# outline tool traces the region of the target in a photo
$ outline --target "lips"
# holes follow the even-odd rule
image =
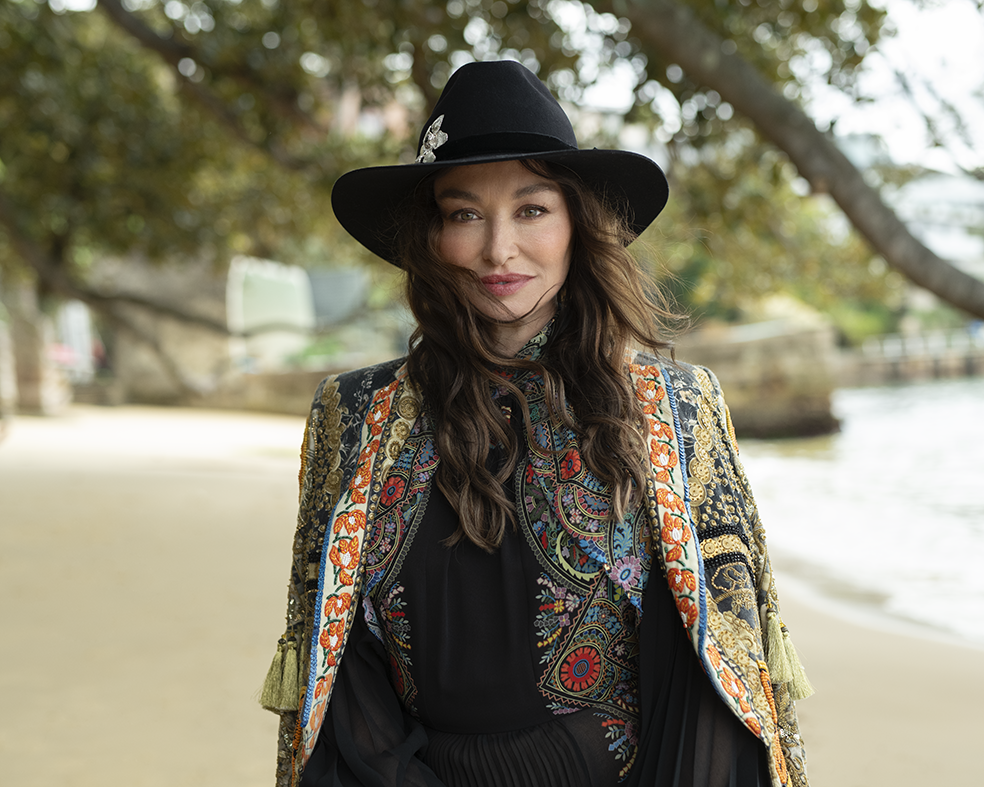
[[[504,297],[516,293],[529,281],[534,277],[518,274],[493,274],[481,278],[480,280],[489,293],[497,297]]]

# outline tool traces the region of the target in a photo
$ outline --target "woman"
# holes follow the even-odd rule
[[[807,784],[792,700],[810,692],[778,612],[761,526],[741,469],[717,381],[709,372],[629,350],[634,344],[654,353],[668,346],[659,339],[646,286],[626,247],[657,215],[667,200],[666,180],[647,158],[622,151],[578,150],[569,120],[541,82],[518,63],[469,64],[452,75],[422,135],[415,164],[357,170],[340,178],[332,195],[339,221],[366,247],[407,271],[407,297],[418,322],[408,358],[326,379],[317,392],[306,432],[286,631],[264,687],[261,704],[281,714],[279,785],[488,785],[498,787],[628,785],[699,787]]]

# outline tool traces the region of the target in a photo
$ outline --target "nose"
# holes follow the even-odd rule
[[[485,245],[483,257],[494,266],[503,266],[517,255],[517,240],[515,230],[508,221],[494,218],[486,221],[486,232]]]

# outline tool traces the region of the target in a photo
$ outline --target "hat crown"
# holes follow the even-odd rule
[[[466,64],[457,70],[448,81],[418,140],[418,164],[465,159],[475,156],[534,153],[577,150],[577,141],[568,117],[544,84],[529,70],[514,60]]]

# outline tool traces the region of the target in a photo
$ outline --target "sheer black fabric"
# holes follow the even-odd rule
[[[522,532],[508,532],[501,548],[491,555],[467,542],[448,548],[443,541],[457,528],[457,516],[443,495],[432,485],[420,525],[398,580],[409,623],[414,694],[405,710],[391,681],[390,654],[370,631],[360,610],[341,663],[328,713],[301,787],[616,787],[622,762],[615,760],[597,714],[591,709],[556,715],[538,689],[539,658],[534,633],[539,565]],[[621,784],[630,787],[767,787],[771,784],[765,748],[737,719],[714,692],[685,633],[665,578],[654,568],[645,594],[639,644],[639,743],[634,766]]]
[[[403,711],[389,680],[386,654],[380,642],[370,632],[362,615],[357,614],[337,677],[328,711],[315,748],[302,776],[300,787],[445,787],[442,783],[418,756],[427,746],[427,733],[419,723]]]
[[[714,691],[681,624],[680,618],[665,579],[655,573],[646,590],[640,640],[640,683],[641,728],[638,758],[625,784],[630,787],[769,787],[771,783],[766,747],[734,715]]]

